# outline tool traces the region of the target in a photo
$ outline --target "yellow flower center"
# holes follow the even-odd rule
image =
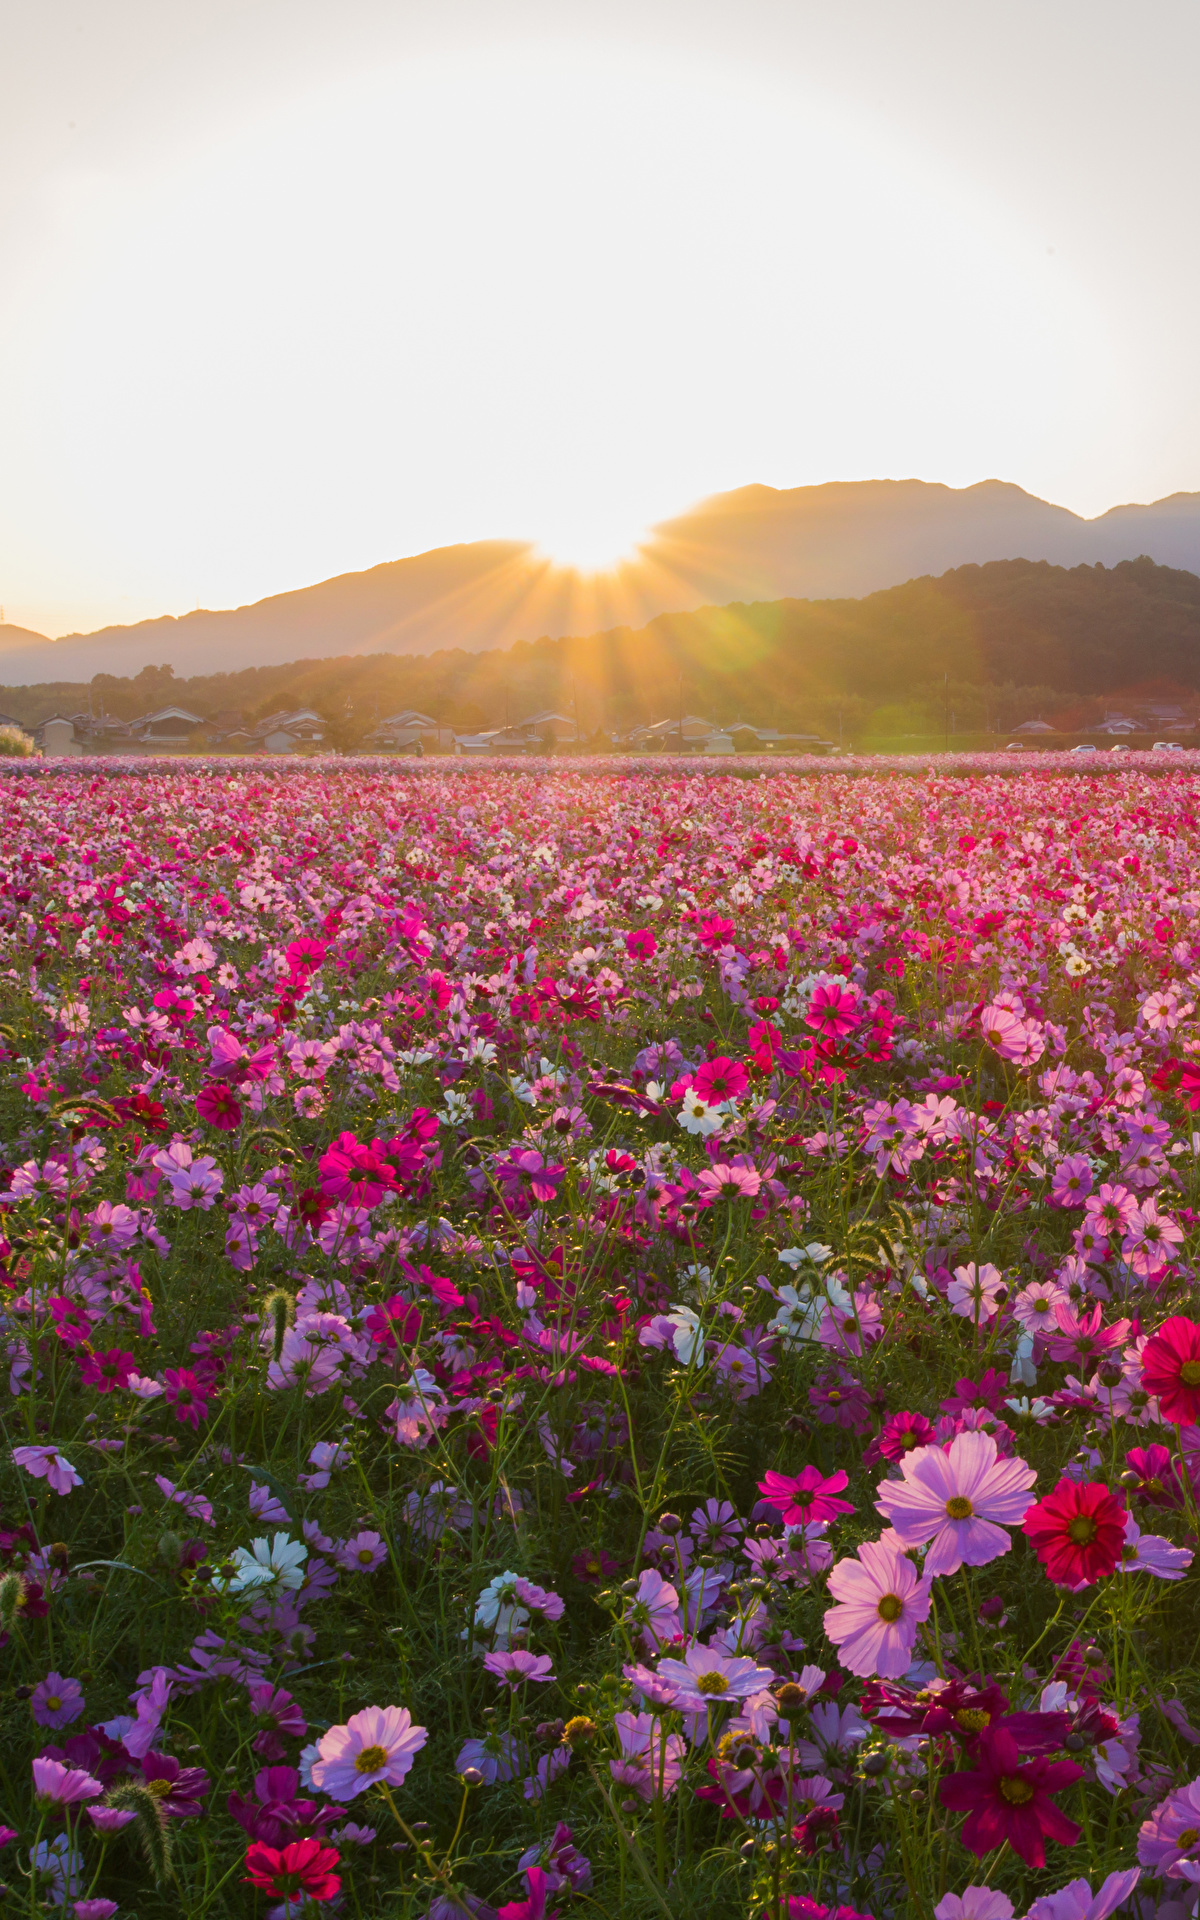
[[[877,1607],[878,1616],[887,1623],[892,1623],[899,1619],[903,1611],[903,1603],[899,1596],[889,1592],[881,1598]]]
[[[964,1732],[975,1733],[983,1731],[990,1723],[991,1716],[987,1711],[980,1709],[962,1709],[956,1713],[955,1718],[957,1724]]]
[[[1180,1833],[1177,1837],[1176,1845],[1183,1850],[1192,1847],[1200,1837],[1200,1830],[1189,1828]]]
[[[951,1497],[946,1503],[946,1512],[949,1518],[956,1521],[967,1519],[973,1515],[973,1505],[968,1497],[960,1495]]]
[[[173,1782],[164,1778],[154,1778],[144,1782],[147,1791],[155,1797],[165,1798],[170,1794]]]
[[[60,1697],[53,1695],[47,1696],[45,1704],[51,1712],[58,1712],[62,1704]]]
[[[1078,1515],[1069,1524],[1066,1531],[1069,1539],[1076,1545],[1084,1545],[1089,1543],[1095,1538],[1097,1530],[1094,1520],[1085,1515]]]
[[[1034,1797],[1035,1789],[1021,1774],[1002,1776],[999,1783],[1001,1796],[1011,1805],[1020,1806],[1028,1804]]]
[[[698,1691],[705,1695],[716,1695],[724,1693],[727,1689],[727,1683],[725,1675],[718,1671],[710,1671],[698,1675],[695,1683]]]
[[[356,1772],[364,1775],[379,1772],[387,1765],[388,1753],[384,1747],[377,1745],[363,1748],[356,1756],[354,1763]]]
[[[1179,1377],[1182,1384],[1189,1387],[1200,1386],[1200,1361],[1194,1360],[1187,1360],[1180,1366]]]

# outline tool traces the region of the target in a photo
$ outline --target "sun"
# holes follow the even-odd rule
[[[556,566],[589,577],[613,573],[624,563],[634,560],[648,537],[647,525],[635,523],[628,515],[582,505],[574,510],[565,502],[562,510],[543,517],[536,545],[539,552]]]

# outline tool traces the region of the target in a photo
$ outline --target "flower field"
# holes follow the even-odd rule
[[[946,1920],[1186,1920],[1200,1893],[1200,1301],[1200,773],[1186,760],[1090,775],[1060,765],[726,771],[370,763],[15,766],[0,778],[0,1648],[0,1871],[12,1912],[114,1915],[672,1916]]]

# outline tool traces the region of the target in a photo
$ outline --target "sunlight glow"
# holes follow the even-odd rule
[[[38,258],[22,274],[19,319],[0,323],[0,360],[22,370],[0,419],[0,438],[21,451],[0,474],[0,518],[10,556],[3,597],[29,625],[49,584],[64,610],[49,631],[190,608],[231,606],[429,548],[488,538],[527,542],[587,580],[636,551],[647,530],[705,495],[758,482],[778,487],[887,474],[969,484],[989,473],[1028,474],[1105,387],[1103,338],[1063,267],[968,187],[884,140],[850,105],[742,73],[507,47],[455,59],[429,58],[328,86],[194,150],[153,179],[79,173],[65,179]]]

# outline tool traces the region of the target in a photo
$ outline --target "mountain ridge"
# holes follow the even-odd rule
[[[963,565],[1020,559],[1068,567],[1148,557],[1164,565],[1200,572],[1200,493],[1177,492],[1152,503],[1124,502],[1089,520],[1008,482],[990,477],[964,489],[920,480],[842,481],[786,490],[757,483],[712,496],[653,529],[634,556],[603,576],[589,577],[553,563],[531,543],[513,540],[463,542],[342,574],[232,609],[198,610],[54,639],[0,626],[0,676],[7,684],[88,680],[97,672],[133,675],[148,665],[170,664],[177,674],[371,653],[418,656],[456,647],[479,653],[525,640],[566,638],[731,602],[854,598]]]

